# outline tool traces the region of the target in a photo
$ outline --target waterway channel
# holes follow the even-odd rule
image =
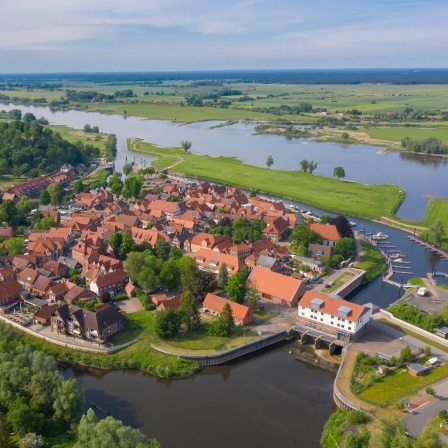
[[[333,410],[332,393],[333,374],[295,359],[293,352],[295,342],[267,350],[237,363],[216,367],[208,367],[188,379],[173,381],[160,379],[140,372],[128,371],[107,371],[73,368],[74,372],[88,399],[126,423],[140,428],[148,435],[156,437],[167,447],[240,447],[244,446],[271,447],[317,447],[323,425]],[[401,216],[407,219],[420,220],[429,196],[446,196],[448,181],[446,174],[446,159],[438,159],[399,153],[377,154],[378,148],[363,146],[348,147],[331,143],[308,143],[302,140],[288,140],[283,137],[261,135],[251,136],[253,125],[241,124],[210,130],[211,122],[181,126],[167,122],[75,111],[51,111],[47,108],[1,105],[2,109],[20,108],[23,113],[30,112],[39,117],[44,116],[53,124],[82,128],[87,123],[98,126],[102,132],[115,133],[118,141],[117,170],[125,163],[126,158],[149,164],[151,158],[126,151],[126,138],[140,136],[146,141],[167,146],[177,146],[182,139],[192,140],[194,152],[224,155],[235,155],[247,162],[263,166],[268,154],[272,154],[277,169],[292,169],[302,157],[319,161],[318,173],[331,176],[334,165],[344,166],[348,178],[369,183],[396,183],[407,191],[408,195],[400,210]],[[380,224],[349,217],[361,229],[373,233],[382,232],[388,234],[391,242],[411,263],[413,276],[425,276],[433,267],[448,273],[448,263],[406,239],[406,233]],[[396,300],[401,292],[396,287],[383,283],[380,278],[350,297],[356,303],[372,302],[384,307]],[[324,211],[296,203],[299,208],[305,208],[320,216]]]

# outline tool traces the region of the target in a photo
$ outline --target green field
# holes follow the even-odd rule
[[[75,143],[78,141],[82,142],[85,146],[86,144],[98,147],[101,151],[105,151],[105,144],[107,140],[107,134],[100,133],[98,134],[90,133],[86,133],[82,130],[75,129],[67,126],[61,125],[50,125],[48,127],[59,134],[63,139],[68,141],[71,143]],[[99,136],[100,140],[95,139],[96,136]]]
[[[21,176],[17,176],[6,174],[2,174],[4,175],[0,175],[0,187],[4,189],[5,190],[9,189],[12,185],[17,185],[27,181],[28,179],[27,177]]]
[[[370,137],[374,139],[385,140],[393,142],[400,142],[403,138],[408,137],[415,140],[423,140],[432,137],[434,137],[448,144],[448,128],[436,129],[403,128],[363,128],[359,131],[366,133]]]
[[[438,220],[442,221],[446,233],[442,241],[442,248],[448,248],[448,199],[431,199],[429,202],[421,224],[429,228]],[[433,241],[433,237],[431,236],[429,231],[425,231],[420,234],[423,238]]]
[[[424,375],[417,377],[411,376],[408,372],[400,373],[401,369],[396,370],[391,372],[383,378],[378,380],[371,386],[362,391],[359,395],[361,398],[375,404],[381,405],[405,398],[409,398],[419,390],[447,376],[448,374],[448,363],[430,371]]]
[[[343,181],[321,176],[307,174],[300,171],[288,171],[272,170],[245,164],[234,158],[201,156],[188,153],[175,148],[160,148],[140,141],[137,145],[138,150],[154,156],[177,156],[178,160],[186,159],[175,167],[174,171],[184,174],[188,177],[202,179],[230,185],[236,185],[246,189],[254,187],[265,193],[304,202],[314,206],[338,213],[348,214],[369,219],[375,219],[384,216],[392,216],[403,198],[399,187],[391,185],[369,185]]]
[[[361,261],[355,264],[354,267],[358,269],[365,270],[366,272],[364,279],[364,281],[369,282],[373,280],[383,273],[386,266],[383,257],[373,245],[363,239],[361,242],[362,243],[363,255]]]

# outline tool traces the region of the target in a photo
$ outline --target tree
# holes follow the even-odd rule
[[[221,288],[226,288],[228,277],[227,266],[225,262],[221,264],[218,274],[218,286]]]
[[[343,134],[342,132],[341,138],[344,140],[346,140],[350,138],[350,135],[348,133],[344,132]],[[342,175],[341,177],[343,177]]]
[[[307,172],[309,167],[309,163],[308,160],[304,159],[299,162],[301,167],[302,171],[306,173]]]
[[[226,290],[231,300],[237,303],[243,303],[246,294],[246,290],[245,279],[241,271],[239,271],[228,279],[227,284]]]
[[[178,313],[174,310],[170,308],[166,308],[168,309],[158,312],[154,324],[154,329],[157,335],[161,338],[166,338],[172,336],[178,332],[180,325],[180,317]]]
[[[308,245],[314,243],[318,243],[321,241],[322,237],[307,226],[303,224],[302,225],[296,226],[293,233],[289,238],[289,241],[293,247],[303,246],[308,249]]]
[[[12,427],[13,431],[21,436],[23,436],[28,433],[33,432],[40,433],[44,415],[33,409],[30,404],[27,404],[23,398],[19,398],[8,410],[7,417]]]
[[[23,253],[25,240],[24,241],[24,238],[17,237],[13,237],[15,238],[10,238],[6,241],[5,245],[6,249],[10,255],[18,255]]]
[[[50,184],[47,190],[50,196],[50,201],[52,205],[58,205],[61,203],[65,193],[63,187],[59,184]]]
[[[135,448],[139,447],[146,448],[150,448],[158,445],[152,445],[152,442],[138,430],[128,426],[124,426],[122,422],[109,416],[99,421],[93,410],[89,409],[86,415],[83,415],[77,430],[77,440],[72,448],[104,448],[108,447],[121,448]]]
[[[409,346],[408,345],[404,345],[406,346],[402,348],[400,352],[400,356],[399,358],[400,362],[408,361],[412,359],[413,355],[411,350]]]
[[[196,282],[194,290],[192,293],[197,302],[201,302],[206,298],[207,293],[215,291],[217,287],[217,282],[215,274],[211,272],[204,271],[198,270],[196,278]]]
[[[339,166],[340,167],[335,167],[333,172],[333,176],[338,178],[338,180],[345,177],[345,172],[344,168]]]
[[[114,233],[109,237],[108,242],[109,246],[112,248],[113,252],[116,257],[119,257],[120,253],[120,248],[122,241],[122,234],[117,232],[115,233]]]
[[[246,291],[246,299],[249,304],[254,308],[256,307],[259,300],[259,295],[257,289],[256,281],[251,281]]]
[[[187,152],[189,151],[192,145],[191,141],[183,140],[181,142],[181,146],[184,151]]]
[[[173,259],[167,261],[163,263],[163,266],[160,272],[159,279],[160,283],[165,286],[169,289],[172,290],[176,288],[180,285],[180,271],[177,265],[177,260]]]
[[[443,420],[447,420],[448,418],[448,410],[444,409],[439,412],[438,417]]]
[[[83,129],[85,133],[90,133],[91,131],[91,126],[89,124],[85,124]]]
[[[435,396],[435,389],[431,388],[432,387],[428,387],[425,389],[425,393],[431,396]]]
[[[340,235],[344,238],[353,238],[353,230],[349,222],[345,216],[341,215],[338,216],[330,220],[330,225],[335,225]]]
[[[37,230],[48,230],[52,227],[58,227],[59,225],[52,217],[48,216],[34,222],[33,228]]]
[[[356,246],[355,241],[351,238],[341,238],[340,240],[336,241],[336,242],[333,249],[333,255],[341,255],[343,260],[347,260],[349,258],[354,254],[356,250]]]
[[[138,283],[142,288],[147,290],[152,291],[156,289],[158,284],[159,284],[159,280],[155,271],[152,267],[144,265],[141,269],[137,275],[136,279]]]
[[[145,258],[143,254],[144,253],[134,252],[130,252],[127,257],[125,265],[126,270],[129,275],[133,280],[136,279],[136,278],[142,267],[145,263]]]
[[[323,224],[328,224],[330,222],[331,218],[331,216],[327,214],[322,214],[320,218],[320,222]]]
[[[196,305],[196,301],[194,297],[189,293],[185,293],[187,294],[183,294],[180,300],[181,304],[179,311],[181,318],[182,323],[187,327],[189,331],[194,331],[199,327],[200,323],[200,314],[198,309]]]
[[[34,114],[30,113],[25,113],[22,118],[23,122],[27,123],[28,122],[36,121],[36,118]]]
[[[131,176],[126,179],[124,183],[124,186],[122,194],[127,199],[132,197],[136,198],[139,194],[142,186],[142,182],[139,178],[135,176]]]
[[[42,436],[35,433],[28,433],[20,441],[22,448],[42,448],[44,444],[44,439]]]
[[[266,160],[266,166],[267,166],[269,170],[270,168],[274,163],[274,160],[272,156],[273,155],[269,155]]]
[[[168,260],[169,255],[170,251],[170,246],[169,242],[163,239],[158,239],[160,240],[157,240],[154,246],[154,251],[157,258],[164,260]]]
[[[119,177],[115,174],[118,172],[114,172],[114,173],[109,181],[108,185],[112,192],[116,197],[120,196],[122,192],[124,184],[120,177]]]
[[[309,163],[309,167],[308,170],[310,174],[314,174],[313,173],[318,166],[318,162],[316,162],[313,160],[312,159]]]
[[[228,334],[235,324],[234,322],[233,313],[232,309],[228,303],[226,304],[225,304],[222,310],[218,320],[220,324],[224,331]]]
[[[125,175],[128,176],[133,170],[133,168],[131,164],[127,163],[126,162],[123,166],[122,170]]]
[[[442,240],[445,235],[445,230],[443,224],[441,220],[438,220],[434,222],[433,226],[430,227],[429,231],[432,237],[433,237],[436,244],[440,245],[440,244]]]
[[[42,205],[47,205],[49,204],[51,200],[50,195],[47,190],[48,189],[42,189],[40,193],[40,199],[39,203]]]
[[[58,388],[56,398],[53,405],[53,408],[55,412],[55,418],[59,419],[67,423],[74,423],[78,421],[82,414],[84,403],[84,394],[82,390],[77,388],[76,381],[75,379],[68,379],[70,380],[63,381]]]
[[[81,180],[78,180],[74,182],[73,187],[73,192],[74,194],[78,194],[84,191],[84,186]]]
[[[10,433],[11,435],[12,430],[11,426],[6,417],[3,413],[0,413],[0,446],[3,448],[15,448],[16,446],[11,440]]]
[[[119,253],[121,259],[125,260],[127,256],[127,254],[133,251],[135,245],[131,237],[127,232],[123,232],[121,235],[121,241]]]

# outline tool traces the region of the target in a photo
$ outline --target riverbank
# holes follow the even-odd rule
[[[176,148],[162,148],[146,143],[138,142],[136,146],[138,151],[156,157],[158,161],[154,163],[157,167],[168,166],[184,157],[184,161],[176,166],[176,171],[190,178],[196,178],[227,185],[238,186],[244,189],[257,188],[260,193],[277,196],[287,199],[304,202],[313,206],[334,212],[369,219],[377,219],[383,216],[393,216],[395,212],[404,199],[406,193],[400,188],[393,185],[370,185],[353,182],[347,182],[317,175],[312,175],[299,171],[283,171],[263,168],[246,164],[232,157],[214,157],[198,155],[186,152]],[[128,150],[133,150],[133,146],[128,145]]]

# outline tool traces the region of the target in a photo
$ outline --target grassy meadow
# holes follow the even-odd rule
[[[338,213],[348,214],[369,219],[375,219],[384,216],[392,216],[403,198],[398,187],[391,185],[370,185],[351,182],[320,176],[307,174],[300,171],[284,171],[268,169],[245,164],[235,158],[202,156],[184,152],[176,148],[160,148],[147,143],[138,142],[137,146],[138,150],[163,159],[161,163],[166,164],[168,155],[170,164],[174,160],[173,155],[179,160],[185,159],[172,170],[189,177],[202,179],[230,185],[237,185],[244,189],[257,188],[263,193],[305,202],[311,205]],[[158,160],[153,163],[158,167]]]

